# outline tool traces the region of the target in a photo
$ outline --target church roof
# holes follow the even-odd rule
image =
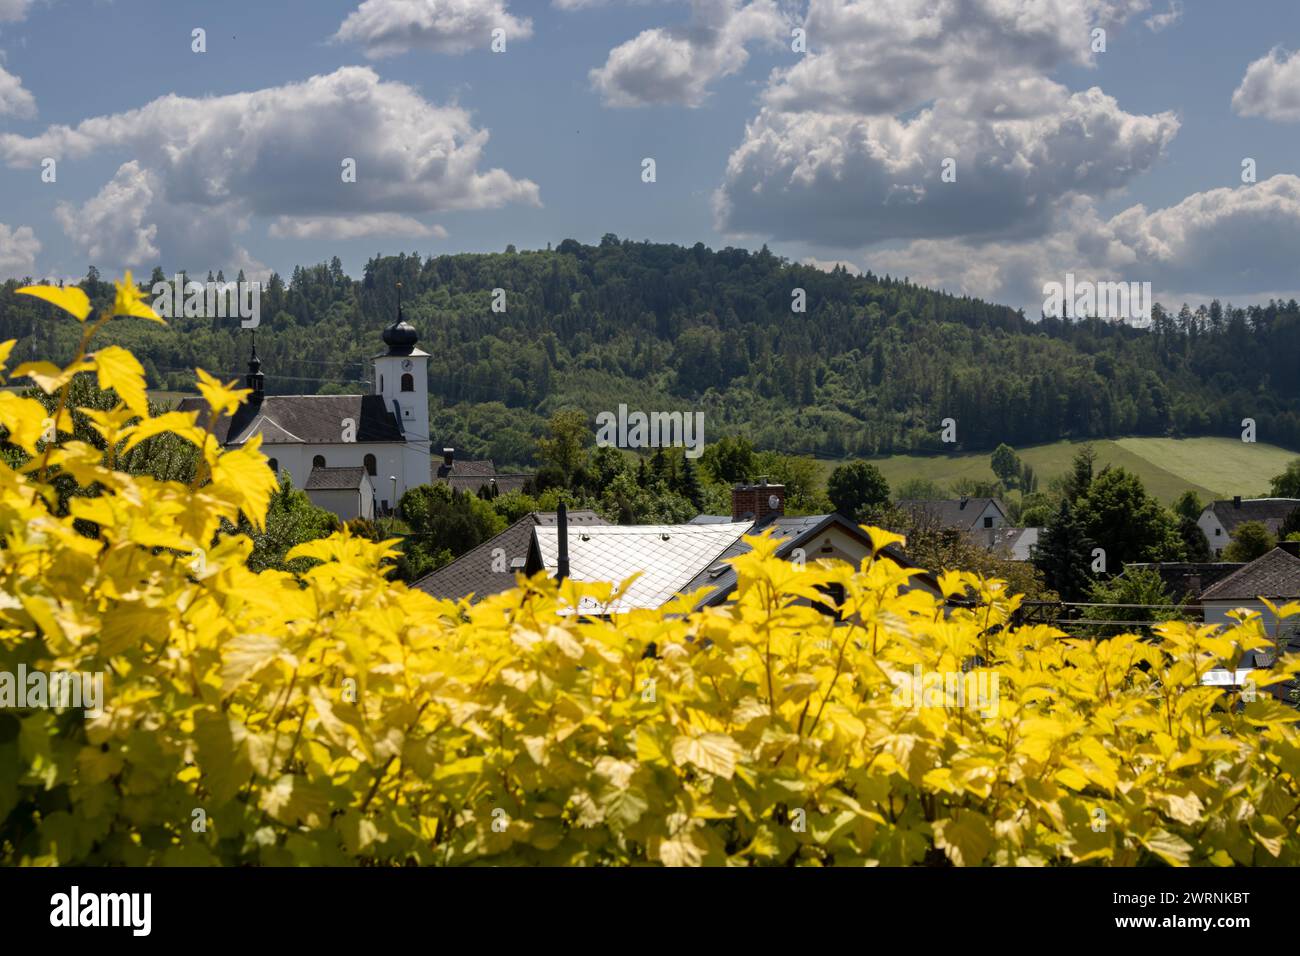
[[[304,489],[308,491],[319,490],[356,490],[361,487],[366,477],[365,467],[358,466],[352,467],[342,466],[340,467],[313,467]]]
[[[214,436],[224,445],[240,445],[261,431],[264,445],[289,444],[335,444],[343,442],[343,420],[351,419],[356,425],[355,441],[362,444],[404,442],[405,438],[396,417],[380,395],[266,395],[261,400],[242,405],[233,416],[223,416],[213,427]],[[199,411],[199,425],[206,425],[209,409],[203,398],[191,397],[181,401],[179,411]]]

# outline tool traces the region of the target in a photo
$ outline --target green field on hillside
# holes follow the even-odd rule
[[[1149,492],[1169,504],[1188,488],[1198,493],[1203,500],[1231,497],[1238,494],[1248,497],[1267,494],[1271,478],[1283,471],[1288,462],[1300,454],[1277,446],[1216,437],[1182,438],[1129,438],[1094,441],[1099,467],[1109,464],[1139,474]],[[893,487],[911,478],[924,478],[944,485],[958,479],[993,480],[989,451],[945,456],[900,455],[872,460]],[[1035,469],[1041,488],[1053,477],[1067,471],[1080,442],[1063,442],[1015,449],[1018,455]]]

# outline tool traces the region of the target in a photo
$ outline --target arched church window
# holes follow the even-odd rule
[[[278,476],[279,471],[278,460],[275,458],[269,458],[268,464],[273,473]]]
[[[315,455],[313,458],[313,468],[322,468],[326,467],[326,461],[323,455]]]
[[[414,392],[414,382],[413,375],[409,373],[403,373],[401,380],[401,391],[406,392]]]
[[[368,475],[374,478],[377,474],[377,464],[375,456],[372,454],[366,454],[364,457],[364,466]]]

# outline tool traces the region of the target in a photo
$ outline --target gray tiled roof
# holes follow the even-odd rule
[[[356,443],[401,442],[405,440],[397,419],[380,395],[266,395],[259,401],[246,402],[232,417],[224,415],[213,427],[214,436],[224,445],[242,444],[255,433],[262,432],[264,445],[295,443],[322,444],[341,443],[344,419],[351,419],[356,425]],[[182,399],[178,407],[182,411],[198,411],[200,426],[206,423],[209,411],[206,401],[199,396]]]
[[[1253,600],[1262,597],[1275,601],[1300,599],[1300,559],[1279,548],[1275,548],[1224,578],[1201,594],[1201,601],[1234,600]]]
[[[522,491],[524,487],[533,476],[529,474],[507,474],[503,475],[479,476],[456,476],[442,480],[454,491],[476,494],[483,488],[494,484],[498,493],[505,494],[515,491]]]
[[[494,485],[498,493],[503,494],[521,490],[534,475],[523,473],[498,474],[492,459],[479,460],[456,458],[448,465],[444,457],[435,457],[434,480],[446,484],[454,491],[476,494],[485,488]]]
[[[971,497],[963,499],[902,499],[897,502],[898,507],[916,514],[929,516],[941,526],[955,528],[962,530],[971,530],[986,507],[992,501],[1005,516],[1005,511],[1000,502],[988,497]]]
[[[355,490],[361,487],[366,471],[364,467],[357,466],[353,467],[314,467],[303,490]]]
[[[436,475],[439,479],[470,477],[484,477],[497,475],[494,463],[491,459],[475,460],[454,458],[452,463],[449,467],[444,461],[440,460],[436,470]]]
[[[1286,498],[1260,498],[1256,499],[1243,499],[1238,507],[1232,500],[1215,500],[1208,507],[1230,536],[1240,524],[1250,521],[1256,521],[1264,524],[1272,534],[1276,535],[1280,526],[1293,509],[1300,508],[1300,499]]]
[[[451,562],[418,580],[411,585],[435,597],[456,600],[473,594],[479,598],[506,590],[515,585],[515,572],[523,569],[534,528],[540,525],[555,525],[555,512],[535,512],[527,515],[496,536],[482,543]],[[569,526],[586,527],[605,524],[603,519],[592,510],[569,511]],[[504,572],[493,570],[494,553],[499,547],[504,552],[506,568]]]

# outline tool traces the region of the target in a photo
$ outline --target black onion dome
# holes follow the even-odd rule
[[[418,332],[407,322],[401,319],[383,330],[382,337],[389,349],[388,354],[393,355],[409,355],[414,349],[418,340]]]
[[[386,328],[382,334],[383,341],[389,346],[388,355],[409,355],[413,351],[418,340],[418,334],[414,328],[404,320],[402,312],[401,294],[402,286],[400,282],[396,284],[397,297],[397,316],[393,325]]]

